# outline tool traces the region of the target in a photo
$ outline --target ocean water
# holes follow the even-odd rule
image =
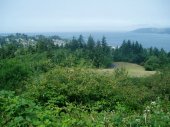
[[[87,41],[89,35],[92,35],[96,41],[99,40],[101,40],[103,36],[105,36],[108,44],[113,47],[120,46],[122,44],[123,40],[126,40],[137,41],[143,45],[143,47],[147,48],[152,47],[156,47],[160,49],[162,48],[166,50],[166,51],[170,51],[170,34],[158,34],[146,33],[142,33],[124,32],[120,33],[116,32],[94,32],[90,33],[86,32],[82,33],[75,32],[77,33],[72,32],[74,33],[47,33],[44,35],[57,35],[63,38],[68,39],[72,39],[74,35],[74,37],[78,38],[80,34],[83,35],[84,39],[85,40]]]

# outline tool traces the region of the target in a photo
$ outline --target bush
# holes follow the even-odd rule
[[[59,68],[59,67],[45,74],[43,74],[32,83],[32,85],[28,86],[27,96],[32,98],[32,99],[37,101],[44,105],[45,104],[52,103],[61,107],[66,105],[66,102],[71,103],[81,104],[87,106],[96,108],[97,110],[101,110],[100,106],[103,106],[102,110],[109,110],[114,109],[116,102],[120,102],[127,105],[128,108],[135,109],[140,108],[142,103],[151,100],[153,93],[147,89],[147,87],[140,86],[136,86],[131,80],[131,79],[127,77],[127,73],[123,74],[125,76],[120,76],[125,71],[117,71],[115,77],[113,73],[113,75],[107,75],[99,74],[90,70],[85,69],[81,69]],[[99,104],[99,108],[95,106]]]
[[[100,126],[130,126],[134,127],[139,126],[149,126],[158,127],[156,126],[166,127],[170,125],[170,113],[169,115],[170,109],[170,103],[165,101],[161,101],[159,98],[155,101],[153,101],[144,106],[144,109],[140,112],[135,111],[131,110],[125,105],[121,103],[117,102],[115,105],[115,109],[110,111],[105,111],[101,108],[100,113],[93,108],[89,108],[89,111],[86,110],[87,106],[78,105],[70,103],[66,103],[66,107],[59,108],[54,104],[50,104],[43,106],[41,106],[33,102],[33,101],[20,96],[16,96],[14,92],[10,91],[0,91],[0,126],[6,126],[10,127],[17,126],[31,126],[52,127],[56,127],[60,126],[71,127],[79,126],[80,127],[89,126],[93,127]],[[101,101],[98,103],[98,107],[106,103]]]
[[[24,88],[24,83],[27,79],[27,78],[29,75],[29,70],[25,65],[14,60],[9,60],[11,61],[1,61],[0,66],[1,66],[0,69],[0,89],[4,89],[13,90],[20,89]]]
[[[149,59],[145,62],[144,66],[146,70],[151,71],[158,69],[160,65],[160,61],[159,58],[156,57],[156,56],[153,56],[149,57]]]

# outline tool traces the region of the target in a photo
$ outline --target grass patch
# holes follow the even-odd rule
[[[125,62],[117,62],[113,63],[116,65],[116,68],[125,68],[128,72],[129,76],[136,77],[141,77],[148,76],[152,75],[156,73],[156,71],[146,71],[144,67],[137,64]]]
[[[109,69],[95,69],[94,68],[95,72],[103,74],[113,74],[115,69],[118,68],[125,68],[126,71],[128,71],[128,75],[132,77],[145,77],[150,76],[156,73],[156,71],[146,71],[144,67],[137,64],[125,62],[114,62],[115,66],[115,68]]]

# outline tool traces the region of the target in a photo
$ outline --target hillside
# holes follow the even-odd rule
[[[131,32],[142,33],[151,33],[164,34],[170,34],[170,28],[142,28],[134,30]]]
[[[16,35],[8,37],[9,43],[4,42],[0,48],[0,126],[5,127],[16,127],[20,126],[25,127],[94,127],[136,127],[140,126],[165,127],[169,127],[170,115],[170,77],[170,53],[165,52],[164,50],[152,49],[145,49],[138,42],[124,41],[119,48],[113,49],[107,44],[105,36],[99,42],[96,42],[91,35],[85,42],[81,34],[79,38],[74,38],[63,45],[55,44],[55,37],[46,37],[42,36],[35,38],[37,42],[33,45],[25,46],[16,42],[18,37]],[[152,70],[156,70],[154,71],[145,71],[145,69]],[[113,63],[113,61],[125,61],[123,62],[117,62]],[[28,37],[25,41],[30,39],[33,37]],[[159,71],[160,73],[155,73],[155,71]],[[139,65],[145,65],[143,67]]]

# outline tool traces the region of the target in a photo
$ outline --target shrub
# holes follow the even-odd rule
[[[20,89],[24,88],[24,83],[26,80],[29,74],[29,70],[24,64],[16,62],[15,60],[10,60],[12,61],[2,61],[0,64],[1,68],[0,69],[0,89],[6,89],[13,90]]]
[[[153,56],[149,57],[149,59],[145,62],[144,66],[146,70],[152,71],[159,68],[160,64],[160,62],[159,58],[155,56]]]

